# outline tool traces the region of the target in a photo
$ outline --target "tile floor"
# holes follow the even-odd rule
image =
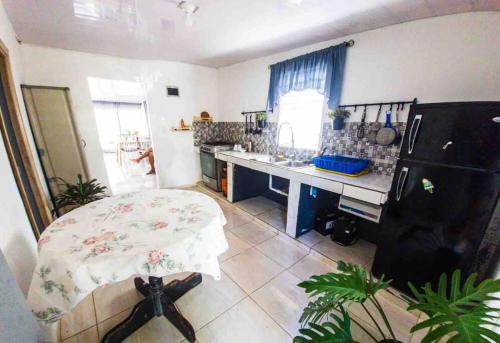
[[[285,207],[278,203],[261,196],[258,196],[253,198],[247,199],[234,204],[241,209],[249,214],[254,216],[258,218],[262,221],[283,232],[287,231],[286,230],[286,222],[287,212]]]
[[[293,239],[259,219],[258,214],[252,215],[201,186],[191,188],[212,195],[220,204],[229,223],[224,228],[230,249],[219,257],[223,277],[219,282],[205,276],[202,283],[177,301],[177,306],[196,329],[198,342],[229,343],[258,343],[291,342],[300,327],[298,320],[309,300],[297,284],[311,275],[336,271],[336,260],[341,259],[369,266],[373,257],[375,247],[370,243],[361,240],[354,247],[340,247],[317,233],[311,232],[297,240]],[[97,343],[108,330],[126,317],[133,306],[142,296],[134,290],[133,280],[129,279],[119,283],[98,289],[61,320],[61,336],[64,343]],[[418,343],[421,337],[411,337],[408,329],[418,321],[419,314],[405,312],[405,304],[400,298],[389,292],[383,292],[380,297],[402,342]],[[183,338],[168,321],[157,317],[128,338],[125,342],[183,342]],[[352,316],[375,332],[364,312],[354,305],[350,310]],[[359,342],[371,342],[366,334],[353,324],[353,334]],[[165,282],[188,275],[166,276]],[[258,205],[253,205],[254,212]]]
[[[156,175],[146,175],[149,169],[149,165],[145,158],[138,164],[130,161],[130,158],[134,158],[138,156],[138,152],[129,152],[124,154],[124,159],[122,167],[117,162],[116,153],[104,153],[104,159],[112,193],[114,195],[137,191],[157,188],[157,180]]]

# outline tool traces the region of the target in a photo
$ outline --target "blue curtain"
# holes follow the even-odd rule
[[[267,104],[267,111],[271,111],[278,105],[280,97],[290,91],[300,91],[308,89],[313,89],[325,95],[327,99],[329,108],[334,109],[338,106],[340,97],[345,65],[346,49],[345,43],[300,56],[275,64],[271,66],[271,73]]]

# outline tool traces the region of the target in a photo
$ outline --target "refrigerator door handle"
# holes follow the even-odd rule
[[[400,201],[404,187],[404,186],[409,169],[408,167],[402,167],[398,179],[396,193],[396,200],[399,201]]]
[[[422,115],[415,115],[415,116],[412,123],[408,137],[409,142],[408,147],[408,154],[411,154],[413,150],[416,138],[422,119]]]

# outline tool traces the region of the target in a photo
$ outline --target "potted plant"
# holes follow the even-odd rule
[[[347,110],[342,108],[338,108],[334,111],[329,112],[326,114],[330,117],[329,118],[333,119],[333,129],[336,130],[341,130],[344,128],[345,124],[345,119],[349,117],[351,113]]]
[[[263,112],[256,114],[256,120],[258,128],[262,129],[266,127],[267,125],[267,113]]]
[[[57,178],[62,181],[64,186],[66,187],[65,191],[59,194],[55,198],[55,204],[58,209],[68,207],[72,209],[82,206],[86,204],[106,197],[106,187],[99,184],[95,178],[89,181],[83,181],[81,174],[78,174],[78,179],[76,184],[70,184],[61,178]]]
[[[317,297],[306,306],[300,319],[303,328],[298,331],[302,334],[294,338],[294,343],[321,343],[332,342],[345,343],[356,342],[351,335],[351,322],[358,326],[375,342],[383,343],[400,342],[394,333],[389,320],[376,296],[379,291],[389,288],[390,282],[381,277],[378,281],[363,267],[340,261],[338,265],[339,272],[313,276],[308,280],[298,284],[312,297]],[[500,335],[487,327],[499,327],[493,322],[499,318],[498,314],[499,308],[492,307],[486,303],[492,300],[499,300],[492,295],[500,290],[500,280],[487,279],[475,286],[476,274],[470,275],[461,288],[461,271],[457,270],[452,274],[450,288],[445,273],[441,277],[438,284],[438,290],[434,291],[429,283],[419,290],[410,283],[410,287],[415,299],[404,298],[409,304],[408,311],[421,310],[428,318],[413,326],[410,332],[426,329],[428,330],[421,343],[449,341],[459,343],[500,342]],[[374,334],[355,319],[350,317],[346,309],[351,303],[359,303],[377,329],[378,334]],[[382,319],[376,320],[373,312],[378,313]],[[371,304],[371,312],[367,304]],[[331,320],[322,322],[326,318]]]

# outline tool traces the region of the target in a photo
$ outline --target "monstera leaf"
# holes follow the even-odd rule
[[[322,319],[324,315],[328,313],[336,307],[346,302],[354,302],[363,303],[368,297],[373,295],[380,290],[385,289],[389,287],[389,282],[385,281],[383,277],[376,281],[373,278],[371,274],[366,271],[366,269],[360,266],[339,261],[337,265],[338,273],[329,273],[322,275],[311,276],[309,280],[302,282],[298,286],[302,288],[312,297],[319,296],[315,301],[310,302],[304,311],[302,316],[300,322],[304,324],[311,322],[316,323]]]
[[[325,299],[325,297],[320,297],[313,301],[309,302],[307,306],[304,309],[299,321],[303,325],[320,322],[327,314],[335,310],[339,303],[331,299]]]
[[[351,320],[346,310],[341,306],[335,308],[341,313],[342,317],[335,314],[330,314],[331,321],[320,324],[322,325],[311,323],[309,328],[304,328],[299,330],[301,336],[296,336],[292,342],[297,343],[351,343],[355,342],[351,335]]]
[[[499,309],[489,307],[485,302],[498,299],[491,295],[500,291],[500,280],[488,279],[475,286],[477,275],[472,273],[460,288],[461,280],[460,270],[456,270],[452,275],[450,288],[448,291],[447,278],[445,274],[441,275],[437,292],[433,291],[429,283],[422,287],[420,292],[413,284],[409,284],[411,290],[417,300],[407,299],[410,304],[408,310],[420,310],[430,318],[412,327],[411,332],[430,328],[422,343],[437,342],[446,336],[450,337],[448,342],[463,343],[500,342],[500,335],[489,329],[485,326],[500,327],[500,325],[492,322],[499,318]]]

